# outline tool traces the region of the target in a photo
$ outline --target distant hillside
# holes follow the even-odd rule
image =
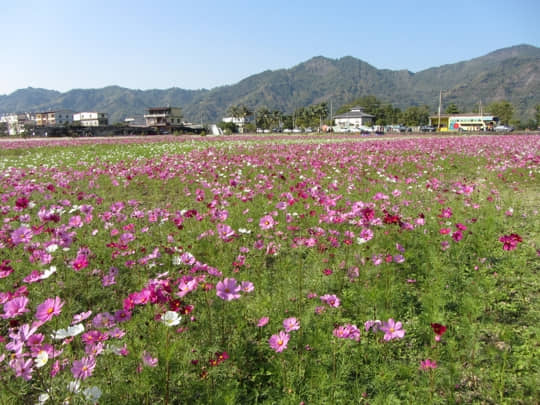
[[[100,89],[77,89],[62,93],[56,91],[30,88],[18,90],[9,95],[0,96],[0,113],[20,111],[36,111],[68,108],[79,111],[94,110],[108,112],[112,122],[122,121],[126,116],[143,112],[147,107],[168,105],[182,107],[185,118],[194,122],[210,122],[220,120],[230,105],[243,104],[252,109],[264,107],[290,113],[297,108],[324,101],[332,101],[335,110],[341,105],[365,95],[375,95],[378,99],[403,109],[416,105],[428,105],[434,113],[438,107],[439,93],[441,89],[445,91],[444,104],[454,103],[462,110],[469,111],[481,101],[485,106],[494,101],[505,99],[513,103],[517,118],[527,119],[533,117],[534,106],[540,102],[540,48],[528,45],[520,45],[499,50],[471,60],[432,68],[416,73],[404,70],[396,71],[376,68],[363,61],[350,56],[334,59],[317,56],[292,68],[264,72],[250,76],[234,85],[218,87],[210,90],[185,90],[177,88],[162,90],[134,90],[113,86]]]

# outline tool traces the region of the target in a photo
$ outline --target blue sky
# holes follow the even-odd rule
[[[0,30],[2,49],[0,68],[0,94],[8,94],[19,88],[36,87],[65,91],[75,88],[99,88],[110,85],[141,89],[178,87],[188,89],[208,88],[235,83],[250,75],[269,69],[289,68],[317,55],[336,58],[350,55],[363,60],[378,68],[407,69],[416,72],[427,68],[474,58],[498,49],[524,43],[540,47],[540,0],[446,1],[317,1],[256,1],[190,1],[176,0],[140,1],[18,0],[2,2]]]

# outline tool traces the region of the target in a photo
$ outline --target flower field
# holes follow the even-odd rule
[[[0,151],[0,403],[11,404],[376,404],[423,403],[536,404],[540,395],[540,304],[540,217],[540,135],[364,138],[354,136],[183,138],[1,142]]]

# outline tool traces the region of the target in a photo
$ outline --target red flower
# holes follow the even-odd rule
[[[437,342],[440,341],[442,335],[446,332],[447,328],[447,327],[441,324],[437,323],[431,323],[431,327],[435,334],[435,339]]]

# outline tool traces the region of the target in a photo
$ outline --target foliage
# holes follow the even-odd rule
[[[456,104],[454,103],[450,103],[445,110],[445,113],[448,114],[455,114],[460,113],[460,111]]]
[[[497,116],[502,124],[508,124],[512,119],[514,112],[514,108],[512,104],[505,100],[494,102],[487,107],[488,111],[495,116]]]

